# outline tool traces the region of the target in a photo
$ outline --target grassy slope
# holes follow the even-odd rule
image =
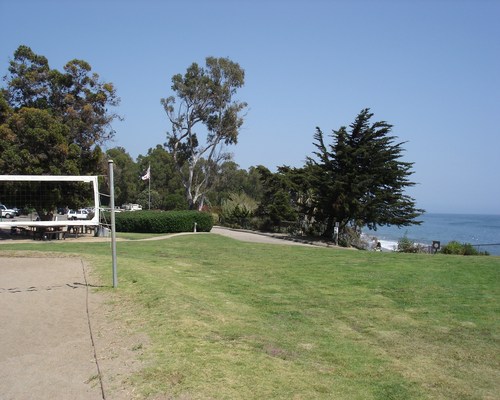
[[[426,399],[493,399],[500,392],[499,331],[499,258],[413,255],[347,251],[328,249],[243,243],[213,235],[180,236],[164,241],[118,243],[119,289],[115,292],[117,309],[130,324],[148,333],[153,341],[147,352],[150,366],[132,379],[145,396],[161,393],[188,399]],[[109,244],[45,243],[44,250],[74,252],[91,256],[103,280],[110,281]],[[39,245],[21,245],[37,249],[42,249]]]

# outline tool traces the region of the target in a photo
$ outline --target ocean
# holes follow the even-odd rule
[[[447,243],[454,240],[462,243],[469,243],[475,246],[479,251],[486,251],[492,255],[500,255],[500,215],[453,214],[447,214],[427,213],[416,219],[424,222],[420,225],[397,228],[393,226],[389,227],[380,227],[375,231],[366,229],[363,233],[371,237],[376,237],[381,243],[383,249],[393,250],[396,248],[398,240],[404,236],[416,243],[427,245],[432,245],[432,241],[440,241],[442,246]]]

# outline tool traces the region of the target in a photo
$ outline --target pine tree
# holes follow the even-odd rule
[[[365,226],[375,230],[377,226],[388,225],[405,226],[421,223],[415,220],[424,211],[416,208],[414,199],[404,193],[405,189],[416,184],[410,180],[413,163],[401,161],[404,142],[396,143],[396,136],[391,136],[392,126],[384,121],[371,123],[372,114],[369,109],[363,109],[349,128],[344,127],[332,132],[333,144],[326,144],[323,132],[318,127],[314,137],[316,150],[314,159],[309,157],[305,168],[310,178],[310,183],[314,188],[314,200],[312,206],[315,222],[324,224],[324,236],[332,237],[335,224],[339,225],[341,231],[345,231],[347,227],[358,229]]]

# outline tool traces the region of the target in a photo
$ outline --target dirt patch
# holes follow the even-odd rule
[[[130,399],[135,397],[128,380],[131,373],[141,368],[140,356],[147,340],[125,329],[112,314],[113,308],[110,304],[108,295],[96,291],[96,284],[89,280],[89,267],[79,258],[68,258],[0,257],[0,338],[0,391],[2,399],[41,398],[101,399]]]

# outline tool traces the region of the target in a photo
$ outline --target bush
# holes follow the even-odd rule
[[[456,241],[452,241],[444,245],[441,249],[441,253],[446,254],[452,254],[461,255],[462,253],[462,244]]]
[[[341,231],[338,238],[338,242],[339,246],[344,247],[352,247],[363,250],[367,248],[368,244],[365,239],[361,237],[361,233],[357,229],[350,227],[345,227],[343,231]]]
[[[115,217],[116,229],[119,232],[152,233],[167,233],[190,232],[194,230],[195,223],[198,232],[208,232],[212,229],[213,223],[211,214],[194,211],[135,211],[131,212],[116,213]]]
[[[397,250],[398,252],[409,253],[422,253],[427,252],[427,250],[425,246],[418,244],[415,243],[411,240],[405,235],[406,236],[404,236],[398,240]]]
[[[441,248],[441,252],[444,254],[467,255],[490,255],[486,252],[480,252],[473,246],[469,243],[464,243],[462,244],[457,241],[451,241]]]
[[[256,201],[252,198],[244,193],[232,193],[227,200],[223,201],[221,209],[220,219],[223,225],[235,228],[250,228],[250,219],[253,217],[254,213],[258,206]]]

